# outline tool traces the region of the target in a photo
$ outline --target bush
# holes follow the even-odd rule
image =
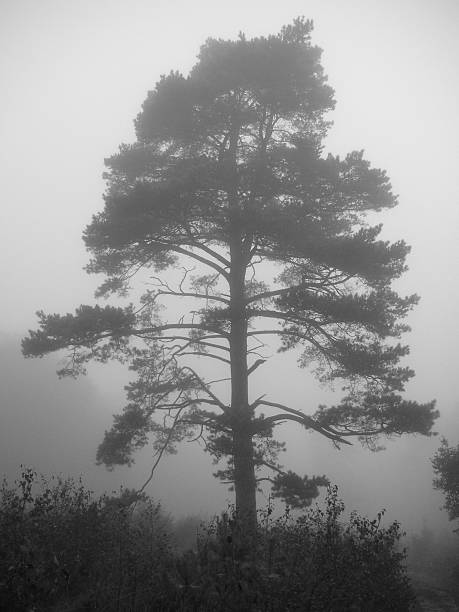
[[[170,597],[163,576],[174,567],[167,522],[159,506],[146,498],[140,500],[141,509],[133,514],[132,505],[135,500],[135,492],[124,490],[117,496],[103,496],[97,499],[80,482],[55,476],[51,480],[41,479],[30,469],[25,469],[13,488],[4,481],[0,494],[0,609],[9,611],[40,610],[83,610],[87,609],[122,610],[134,610],[143,605],[152,605],[160,609]]]
[[[413,598],[405,572],[404,553],[399,546],[401,534],[397,522],[385,529],[380,525],[382,513],[372,522],[353,513],[347,523],[340,522],[344,507],[334,487],[329,489],[324,509],[311,509],[295,519],[288,513],[275,521],[269,509],[261,518],[255,542],[243,555],[239,522],[228,512],[217,519],[198,537],[196,551],[178,552],[173,546],[172,524],[160,507],[145,496],[139,497],[132,491],[122,490],[119,495],[95,498],[80,482],[58,477],[47,480],[27,468],[12,488],[5,481],[0,492],[0,609],[13,612],[26,610],[64,612],[90,610],[132,612],[279,611],[370,611],[408,610]],[[197,526],[194,519],[183,524],[186,533]]]
[[[375,521],[363,518],[354,513],[346,525],[338,521],[344,510],[344,506],[337,496],[337,487],[330,487],[328,492],[324,511],[317,506],[294,520],[288,512],[280,519],[272,520],[269,511],[261,521],[256,549],[253,554],[241,560],[238,555],[238,526],[236,521],[227,514],[213,524],[205,536],[200,538],[197,555],[190,553],[183,560],[181,569],[184,609],[231,611],[245,610],[288,611],[387,611],[392,610],[407,611],[414,600],[404,564],[405,552],[400,549],[401,530],[397,522],[386,528],[381,527],[382,512]]]

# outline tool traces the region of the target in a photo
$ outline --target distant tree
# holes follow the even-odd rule
[[[159,458],[184,439],[201,439],[216,461],[227,458],[227,465],[217,475],[234,484],[237,508],[249,531],[255,527],[257,483],[266,468],[274,471],[274,493],[299,507],[309,504],[327,478],[300,476],[284,471],[277,458],[284,445],[273,438],[274,428],[291,420],[330,439],[335,445],[348,444],[351,435],[372,446],[379,435],[428,434],[437,415],[433,402],[421,404],[403,399],[400,394],[414,371],[399,364],[409,349],[394,340],[409,328],[400,321],[418,300],[417,296],[400,297],[389,286],[406,270],[405,259],[410,248],[402,241],[391,243],[377,239],[382,225],[369,226],[364,216],[394,207],[397,201],[385,172],[371,167],[359,151],[344,157],[323,154],[323,140],[329,126],[325,116],[336,104],[320,63],[321,49],[311,45],[312,22],[299,18],[276,35],[232,41],[209,39],[201,49],[198,61],[187,78],[175,71],[161,79],[147,97],[135,122],[137,143],[120,146],[119,152],[107,160],[105,207],[87,227],[83,238],[92,257],[86,271],[107,275],[96,296],[127,295],[132,281],[151,269],[155,274],[137,306],[80,306],[73,315],[38,313],[40,328],[22,341],[24,356],[42,356],[56,350],[69,349],[69,360],[60,375],[78,375],[89,360],[105,362],[115,358],[127,363],[138,377],[127,388],[128,403],[100,444],[97,459],[108,466],[131,463],[134,451],[146,445],[151,433]],[[321,407],[311,416],[282,402],[282,380],[279,385],[280,398],[249,397],[249,375],[266,361],[257,352],[265,337],[278,337],[281,351],[301,348],[300,367],[315,363],[320,381],[343,381],[344,398],[337,406]],[[223,398],[214,381],[196,371],[197,358],[225,364],[229,368],[230,400]],[[160,320],[160,299],[170,296],[182,301],[181,315],[173,320]],[[198,266],[195,276],[188,266],[176,285],[165,272],[183,266],[188,259]],[[191,298],[201,305],[189,313]]]
[[[440,446],[432,459],[432,464],[436,477],[433,482],[435,488],[443,492],[446,499],[445,504],[445,508],[448,512],[450,520],[459,519],[459,444],[455,447],[451,447],[446,439],[443,438]]]

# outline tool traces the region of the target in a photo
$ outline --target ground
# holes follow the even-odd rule
[[[430,578],[425,575],[416,574],[412,576],[412,582],[418,599],[418,603],[412,612],[459,612],[459,607],[455,602],[450,593],[436,586]]]

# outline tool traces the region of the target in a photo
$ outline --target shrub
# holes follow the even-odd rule
[[[14,487],[4,482],[0,492],[0,609],[13,612],[26,610],[64,612],[91,610],[126,612],[186,612],[251,611],[255,612],[322,611],[370,611],[408,610],[413,598],[404,567],[405,556],[399,545],[401,533],[397,522],[384,529],[381,525],[382,512],[372,521],[353,513],[347,523],[342,521],[344,506],[338,498],[336,487],[329,488],[324,509],[310,509],[296,519],[287,512],[280,519],[274,519],[270,509],[260,518],[258,532],[252,546],[241,541],[238,521],[230,511],[218,518],[198,537],[195,551],[179,552],[174,547],[173,526],[158,504],[129,490],[122,490],[118,495],[95,498],[80,482],[59,477],[39,479],[31,469],[25,469]],[[185,531],[195,530],[197,521],[184,521]]]
[[[159,505],[145,498],[141,502],[141,510],[133,516],[132,505],[136,494],[126,489],[116,496],[103,496],[97,499],[79,482],[59,477],[39,479],[34,471],[26,468],[13,488],[4,481],[0,495],[0,609],[12,611],[18,610],[73,610],[96,609],[113,610],[137,609],[142,605],[156,605],[160,608],[170,596],[166,591],[167,581],[162,580],[163,574],[174,566],[167,523]]]
[[[385,611],[393,610],[408,611],[414,598],[404,566],[405,553],[400,547],[401,532],[399,524],[395,522],[387,528],[381,527],[382,511],[374,521],[353,513],[347,523],[339,522],[345,506],[337,497],[337,487],[330,487],[328,492],[324,509],[311,509],[295,519],[288,512],[280,519],[272,520],[269,510],[261,521],[255,550],[240,559],[237,520],[227,514],[217,520],[200,540],[197,555],[190,553],[183,560],[181,569],[184,609],[231,611],[245,610],[288,611]]]

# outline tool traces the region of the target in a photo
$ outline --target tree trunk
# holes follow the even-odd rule
[[[255,530],[257,522],[256,513],[256,485],[254,468],[252,435],[242,429],[233,431],[233,448],[234,474],[236,501],[236,512],[243,525],[247,535],[252,535]]]
[[[240,126],[235,121],[230,131],[229,146],[226,159],[227,187],[230,223],[230,314],[231,408],[231,422],[233,437],[234,482],[236,501],[236,512],[241,522],[242,536],[247,545],[255,531],[257,523],[256,510],[256,484],[251,426],[252,416],[249,408],[248,393],[247,342],[247,323],[245,297],[245,278],[248,258],[244,248],[237,189],[238,182],[237,159],[237,151]]]
[[[247,324],[245,304],[245,283],[246,263],[240,233],[234,236],[231,247],[230,311],[231,324],[230,341],[231,376],[231,407],[233,438],[234,481],[236,500],[236,511],[241,523],[244,538],[254,534],[257,522],[256,515],[256,486],[251,426],[252,416],[249,406],[248,395],[247,340]]]

